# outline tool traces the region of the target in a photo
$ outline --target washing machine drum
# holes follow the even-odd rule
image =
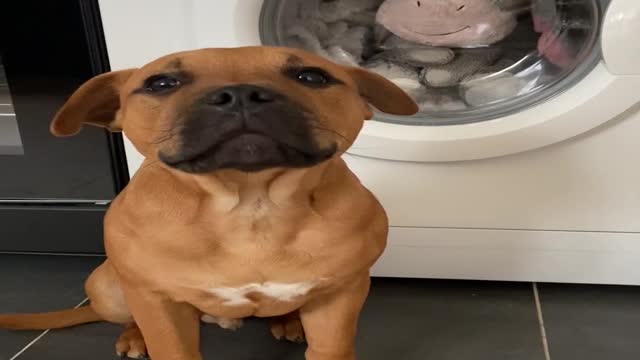
[[[394,117],[380,114],[376,120],[417,125],[449,125],[483,121],[512,114],[551,98],[574,85],[590,72],[601,58],[598,40],[601,16],[605,3],[599,0],[313,0],[265,0],[260,26],[262,43],[303,48],[343,64],[367,68],[388,78],[409,93],[420,106],[420,113],[412,117]]]

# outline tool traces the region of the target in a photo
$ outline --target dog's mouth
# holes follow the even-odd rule
[[[323,149],[316,149],[311,145],[308,150],[297,147],[260,132],[247,130],[241,130],[227,134],[224,138],[201,151],[191,154],[166,155],[161,152],[159,156],[160,160],[168,166],[189,173],[204,173],[222,169],[234,169],[247,172],[254,172],[277,167],[299,168],[312,166],[328,160],[336,154],[338,145],[333,145]]]

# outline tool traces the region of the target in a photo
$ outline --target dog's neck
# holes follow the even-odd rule
[[[211,174],[193,177],[203,191],[218,198],[227,198],[238,205],[253,203],[257,201],[267,200],[275,204],[282,205],[307,197],[322,184],[324,177],[331,166],[331,161],[310,168],[292,169],[279,168],[250,173],[233,170],[223,170]]]
[[[195,194],[197,199],[206,198],[211,199],[217,211],[224,213],[243,207],[247,207],[266,202],[274,204],[281,208],[295,206],[312,201],[317,194],[333,188],[335,183],[343,183],[345,179],[344,164],[343,160],[338,157],[309,168],[278,168],[250,173],[233,170],[222,170],[206,174],[189,174],[170,169],[157,163],[147,167],[141,172],[135,175],[143,181],[135,181],[147,189],[150,183],[156,182],[159,176],[170,176],[175,181],[165,182],[167,186],[178,187],[190,194]]]

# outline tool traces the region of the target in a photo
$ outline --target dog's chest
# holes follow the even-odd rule
[[[281,302],[291,302],[308,294],[315,287],[315,282],[309,281],[307,282],[285,283],[271,282],[246,284],[248,285],[236,287],[215,287],[207,290],[213,295],[220,299],[225,306],[237,306],[253,304],[256,298],[251,295],[258,294],[271,300]]]
[[[194,268],[188,272],[191,281],[186,282],[194,285],[186,302],[193,302],[205,313],[219,317],[238,318],[253,316],[267,316],[282,315],[298,308],[315,295],[332,286],[335,282],[325,262],[293,247],[286,247],[278,252],[260,244],[249,254],[226,252],[216,260],[209,261],[207,266]],[[254,250],[261,249],[265,252],[260,253]]]
[[[276,281],[254,282],[232,282],[232,284],[210,284],[200,287],[184,300],[193,304],[204,313],[217,317],[232,318],[243,318],[251,316],[276,316],[285,314],[297,309],[326,286],[322,281],[308,280],[310,281]]]
[[[349,270],[356,252],[347,251],[354,242],[341,226],[329,224],[322,218],[308,213],[305,208],[291,210],[279,208],[263,202],[251,202],[251,206],[241,207],[226,216],[217,216],[213,213],[203,213],[187,227],[177,227],[177,231],[167,231],[165,235],[183,239],[189,246],[174,253],[181,255],[172,274],[157,279],[156,284],[178,301],[191,303],[204,313],[223,318],[241,318],[251,316],[273,316],[285,314],[298,308],[318,294],[335,286],[336,279]],[[340,241],[346,237],[352,241]]]

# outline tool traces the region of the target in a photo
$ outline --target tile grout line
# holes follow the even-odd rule
[[[547,336],[542,309],[538,287],[536,282],[532,283],[535,302],[537,315],[539,324],[541,338],[545,357],[546,360],[551,360],[548,341]]]
[[[40,340],[51,331],[48,329],[43,332],[24,347],[19,351],[12,357],[8,360],[15,360],[32,346]],[[74,308],[78,308],[82,306],[87,303],[89,299],[85,298],[84,300],[74,307]]]
[[[41,339],[50,332],[50,330],[46,330],[43,332],[33,340],[24,347],[17,353],[12,357],[8,360],[15,360],[33,345]]]

